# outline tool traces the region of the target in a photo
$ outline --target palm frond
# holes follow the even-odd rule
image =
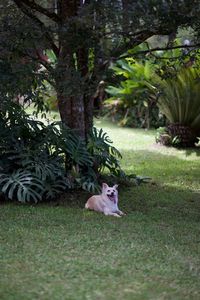
[[[163,92],[158,101],[158,105],[162,113],[165,114],[171,123],[178,123],[182,125],[189,126],[195,130],[200,131],[200,94],[199,73],[196,69],[190,68],[182,70],[178,75],[177,78],[165,80],[161,81],[161,87]]]

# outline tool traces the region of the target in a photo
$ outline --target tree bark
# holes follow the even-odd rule
[[[70,128],[74,129],[74,130],[81,138],[85,140],[86,139],[85,126],[85,118],[84,97],[81,95],[73,95],[69,94],[66,90],[66,85],[69,85],[69,81],[68,74],[64,73],[69,72],[70,68],[69,66],[69,70],[65,72],[60,72],[60,69],[59,71],[59,75],[57,79],[56,88],[57,92],[58,106],[61,119],[61,120],[64,124]]]
[[[76,49],[73,49],[73,46],[70,45],[70,41],[66,37],[66,30],[65,25],[72,19],[77,15],[78,6],[79,4],[77,0],[68,0],[70,1],[61,0],[59,4],[60,10],[60,20],[61,18],[60,26],[59,43],[59,47],[60,51],[58,57],[58,62],[56,72],[56,78],[58,105],[59,110],[61,119],[63,123],[74,130],[82,139],[86,140],[85,110],[85,103],[84,94],[74,90],[70,91],[71,86],[73,86],[74,74],[80,73],[81,79],[87,72],[88,59],[87,55],[83,56],[84,52],[76,53]],[[76,35],[76,30],[75,26],[73,22],[67,26],[72,26],[71,31],[73,35],[73,28]],[[75,53],[77,57],[77,61],[75,63]],[[76,90],[81,89],[79,86]],[[76,38],[74,35],[74,39]]]
[[[85,48],[81,47],[77,52],[77,66],[83,80],[84,84],[83,93],[84,113],[85,133],[86,139],[87,137],[87,136],[91,130],[93,125],[93,97],[91,96],[87,86],[88,82],[88,77],[89,69],[88,71],[89,55],[89,50]]]

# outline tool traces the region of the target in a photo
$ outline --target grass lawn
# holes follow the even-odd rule
[[[200,182],[199,178],[200,162],[200,150],[176,150],[155,145],[154,138],[155,131],[148,131],[119,128],[111,124],[98,120],[96,126],[103,126],[123,155],[122,166],[129,173],[153,177],[153,183],[137,187],[119,188],[119,207],[128,213],[124,218],[105,217],[101,214],[87,211],[83,209],[86,198],[76,200],[79,204],[58,206],[41,204],[37,206],[33,205],[24,205],[4,204],[0,205],[0,300],[7,300],[15,299],[26,300],[30,299],[103,300],[133,300],[158,299],[185,300],[200,299]]]

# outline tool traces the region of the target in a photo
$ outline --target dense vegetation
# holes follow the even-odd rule
[[[167,145],[173,145],[186,147],[195,145],[200,135],[199,118],[199,108],[200,102],[199,89],[200,69],[199,50],[195,48],[191,51],[184,51],[180,48],[169,51],[155,51],[157,57],[149,55],[146,60],[140,59],[127,58],[120,60],[112,67],[116,80],[115,85],[110,85],[106,90],[112,97],[105,101],[110,116],[122,126],[152,128],[164,127],[158,131],[164,135],[157,139]]]
[[[196,1],[183,0],[178,5],[176,1],[131,1],[127,0],[111,1],[81,1],[47,0],[43,1],[15,0],[1,1],[0,24],[0,126],[0,153],[1,157],[0,174],[0,190],[8,198],[23,201],[37,200],[52,198],[61,189],[70,188],[93,190],[98,187],[104,170],[108,169],[112,176],[125,177],[119,165],[120,152],[111,145],[109,137],[102,130],[98,131],[93,127],[93,122],[95,101],[100,101],[102,89],[100,83],[109,77],[110,69],[116,61],[114,68],[121,81],[115,94],[120,100],[120,113],[123,117],[121,124],[130,124],[134,118],[134,125],[139,124],[144,127],[165,125],[165,117],[160,119],[160,111],[156,105],[160,91],[158,76],[162,79],[167,75],[172,77],[170,70],[175,61],[168,57],[165,63],[159,62],[159,68],[154,68],[158,61],[165,61],[148,45],[148,39],[156,35],[166,35],[165,49],[169,50],[177,47],[175,36],[180,27],[192,30],[192,40],[186,46],[181,40],[178,49],[182,52],[178,62],[182,65],[191,61],[197,51],[199,35],[199,16],[200,4]],[[45,114],[49,103],[59,111],[61,122],[45,125],[26,115],[23,110],[25,104],[31,103],[35,105],[36,113]],[[175,132],[172,140],[181,138]],[[194,140],[200,135],[197,129]],[[113,81],[119,81],[111,75]],[[189,132],[184,130],[185,135]],[[185,62],[183,56],[187,58]]]
[[[121,158],[121,154],[112,144],[106,133],[101,130],[93,129],[88,136],[88,140],[87,144],[70,129],[60,122],[53,122],[46,125],[41,121],[35,120],[31,116],[27,115],[19,105],[14,103],[6,104],[7,109],[1,110],[0,115],[0,193],[12,200],[16,199],[22,202],[36,202],[46,199],[54,199],[59,192],[71,189],[77,189],[82,188],[91,191],[97,190],[99,178],[106,169],[114,176],[125,176],[119,165],[118,159]]]
[[[27,96],[31,86],[38,90],[42,83],[42,78],[46,80],[54,89],[62,122],[70,128],[75,129],[82,138],[87,140],[87,134],[91,130],[93,121],[93,113],[94,95],[100,80],[105,79],[105,72],[110,63],[126,52],[130,53],[134,47],[142,43],[154,35],[169,35],[170,43],[179,27],[190,27],[196,30],[195,43],[198,39],[200,6],[198,1],[181,0],[178,5],[176,1],[150,1],[144,0],[140,1],[120,0],[83,1],[47,0],[38,1],[22,0],[11,0],[7,1],[1,0],[0,4],[2,8],[0,16],[0,37],[2,50],[0,51],[1,59],[8,67],[13,78],[21,76],[19,85],[15,85],[15,96]],[[10,79],[6,85],[9,90],[14,87]],[[47,51],[52,53],[53,60],[48,58]]]

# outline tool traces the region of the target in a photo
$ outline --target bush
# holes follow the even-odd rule
[[[112,97],[105,102],[108,114],[113,120],[118,122],[121,126],[140,127],[144,128],[157,127],[165,125],[165,120],[159,112],[159,110],[156,104],[157,100],[156,94],[157,90],[153,82],[157,76],[155,72],[155,66],[147,60],[143,63],[130,58],[117,61],[116,65],[112,69],[114,72],[115,76],[121,80],[119,84],[114,86],[110,85],[106,90]]]
[[[54,198],[59,193],[64,190],[82,188],[91,191],[98,189],[98,180],[100,175],[106,167],[113,176],[123,176],[118,160],[121,156],[119,151],[112,146],[107,134],[94,128],[89,137],[87,145],[71,130],[65,126],[60,122],[54,122],[48,125],[31,118],[24,112],[20,106],[14,103],[9,103],[8,109],[0,111],[0,192],[10,199],[16,199],[22,202],[33,201],[37,202],[46,199]]]

